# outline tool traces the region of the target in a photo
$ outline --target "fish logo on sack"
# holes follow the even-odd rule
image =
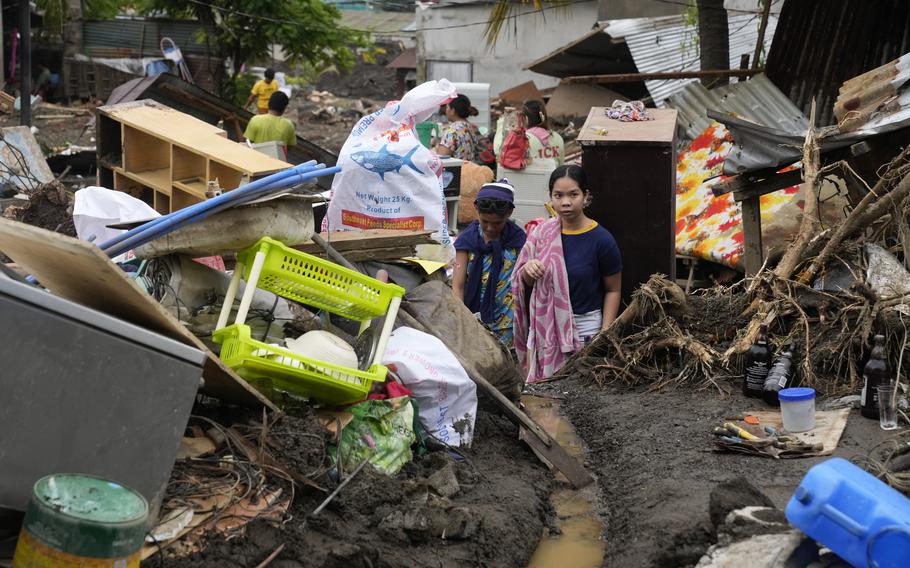
[[[378,174],[383,181],[386,173],[393,171],[399,174],[402,167],[408,166],[418,173],[422,173],[420,169],[412,162],[411,157],[420,146],[416,146],[403,156],[398,154],[390,153],[385,145],[378,151],[365,151],[357,152],[351,155],[351,159],[356,163],[365,169]]]

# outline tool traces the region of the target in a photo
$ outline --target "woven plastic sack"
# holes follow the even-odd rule
[[[477,397],[476,386],[451,351],[436,337],[408,327],[399,327],[389,340],[383,362],[413,394],[418,404],[420,421],[427,432],[440,441],[451,446],[471,446],[477,409]]]
[[[454,87],[448,80],[426,82],[408,92],[401,101],[390,102],[386,107],[359,120],[341,150],[337,164],[343,169],[333,180],[331,199],[323,226],[324,230],[396,229],[409,230],[432,230],[437,241],[444,245],[452,246],[446,222],[446,211],[440,176],[443,168],[439,157],[421,144],[413,126],[427,118],[441,105],[452,99],[456,93]]]
[[[509,351],[452,292],[448,285],[439,281],[430,281],[413,289],[406,294],[401,308],[417,319],[432,323],[435,332],[441,333],[446,344],[462,358],[474,366],[483,377],[508,398],[514,401],[519,398],[523,384],[523,380],[517,369],[514,358]]]

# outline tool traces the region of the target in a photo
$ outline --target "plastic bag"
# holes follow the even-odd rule
[[[346,408],[355,418],[342,429],[342,436],[335,453],[334,458],[341,463],[344,471],[352,471],[364,460],[368,458],[375,469],[387,475],[394,475],[407,463],[412,459],[411,445],[416,442],[416,436],[413,429],[414,413],[409,397],[405,396],[392,399],[366,401]]]
[[[443,168],[439,157],[422,145],[413,129],[416,123],[427,119],[440,105],[455,97],[455,89],[448,80],[426,82],[408,92],[400,102],[391,102],[384,108],[359,120],[341,150],[337,164],[343,169],[333,180],[331,199],[323,226],[324,230],[379,229],[433,230],[437,241],[451,248],[451,240],[447,230],[446,211],[440,176]]]
[[[96,186],[90,186],[76,191],[73,213],[74,226],[78,237],[83,240],[90,240],[97,244],[103,243],[125,232],[125,230],[111,229],[106,225],[147,220],[159,217],[159,213],[142,201],[124,192],[112,190]],[[115,258],[114,262],[122,262],[132,255],[131,251]]]
[[[393,371],[407,388],[412,391],[418,404],[420,421],[427,431],[440,441],[452,446],[470,446],[472,440],[477,408],[476,386],[455,357],[438,338],[408,327],[399,327],[390,337],[383,363]]]

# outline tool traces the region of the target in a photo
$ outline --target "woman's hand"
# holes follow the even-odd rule
[[[545,275],[546,271],[545,267],[542,262],[536,259],[532,259],[525,264],[522,270],[522,277],[527,284],[531,284],[535,282]]]

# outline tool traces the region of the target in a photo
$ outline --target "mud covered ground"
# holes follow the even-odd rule
[[[828,458],[781,460],[712,452],[711,429],[729,415],[764,409],[763,401],[745,398],[730,384],[733,395],[721,395],[717,392],[680,389],[658,392],[599,387],[576,378],[553,382],[541,390],[563,397],[562,408],[590,450],[588,465],[598,478],[607,546],[606,566],[666,567],[694,565],[714,538],[709,516],[709,496],[713,488],[723,482],[742,477],[766,494],[779,508],[783,508],[803,475],[813,465]],[[870,447],[886,437],[877,422],[863,418],[855,409],[851,414],[836,455],[848,459],[857,454],[865,455]]]
[[[436,451],[415,459],[392,479],[366,468],[345,487],[336,499],[315,518],[305,519],[327,495],[307,487],[299,490],[290,511],[292,518],[279,527],[257,520],[247,526],[246,535],[228,540],[218,536],[208,540],[203,551],[181,559],[166,558],[162,565],[184,568],[256,566],[283,544],[284,548],[269,565],[278,568],[294,568],[315,566],[374,567],[405,567],[526,566],[550,516],[548,497],[552,477],[517,438],[517,428],[504,419],[481,411],[477,419],[474,445],[460,461],[445,451]],[[447,500],[427,489],[426,478],[452,463],[461,490]],[[290,461],[308,469],[315,465],[311,451],[294,452],[294,447],[283,448]],[[153,567],[160,557],[153,557],[145,563]],[[273,432],[273,437],[290,439]]]

